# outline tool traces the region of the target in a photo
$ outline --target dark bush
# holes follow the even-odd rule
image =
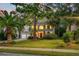
[[[28,39],[33,39],[33,36],[29,36]]]
[[[4,31],[0,31],[0,40],[7,40],[7,36],[5,32]],[[15,39],[16,37],[17,36],[13,33],[12,35],[12,39]]]
[[[53,33],[52,34],[48,34],[43,37],[43,39],[56,39],[57,37],[57,35]]]
[[[75,39],[75,44],[79,44],[79,39],[77,39],[76,41]]]
[[[55,33],[58,37],[62,37],[63,35],[66,31],[66,29],[61,27],[57,27],[56,29],[55,27]]]
[[[1,31],[0,34],[0,40],[7,40],[6,33],[3,31]]]
[[[75,40],[79,40],[79,30],[78,28],[75,32],[74,30],[74,36]]]
[[[12,39],[16,39],[16,37],[17,35],[13,33],[12,35]]]

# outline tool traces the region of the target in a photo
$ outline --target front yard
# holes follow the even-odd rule
[[[31,40],[27,40],[16,42],[14,42],[13,47],[19,47],[32,48],[50,48],[54,49],[52,48],[57,49],[74,49],[79,50],[79,44],[76,44],[72,43],[71,47],[68,47],[67,48],[66,43],[64,43],[62,39],[58,39],[48,40],[42,39],[40,40],[34,40],[36,41]]]
[[[58,45],[65,45],[65,43],[61,40],[35,40],[37,41],[29,40],[23,40],[25,41],[15,42],[16,43],[12,46],[20,47],[33,48],[57,48]]]
[[[44,40],[34,40],[36,41],[30,40],[26,40],[14,42],[14,45],[13,43],[12,47],[8,48],[10,47],[7,48],[3,47],[5,48],[0,48],[0,52],[9,52],[14,53],[27,54],[41,55],[57,56],[79,56],[79,53],[63,52],[61,52],[62,50],[58,52],[59,51],[55,52],[57,51],[45,51],[37,50],[39,51],[35,50],[23,50],[17,49],[19,47],[20,48],[24,48],[22,49],[27,48],[44,48],[57,49],[70,49],[68,50],[73,49],[71,50],[75,49],[79,50],[79,48],[78,43],[76,48],[67,48],[65,42],[64,44],[63,40],[59,39],[51,40],[46,40],[42,39]],[[16,49],[11,48],[14,47],[16,48]]]

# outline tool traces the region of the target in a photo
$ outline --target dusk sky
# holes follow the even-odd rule
[[[0,3],[0,10],[7,10],[8,11],[15,10],[15,6],[9,3]]]

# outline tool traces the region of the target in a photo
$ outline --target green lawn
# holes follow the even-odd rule
[[[65,43],[61,40],[35,40],[37,41],[29,40],[23,40],[25,41],[17,42],[12,46],[21,47],[25,47],[38,48],[55,48],[59,45],[61,45]]]

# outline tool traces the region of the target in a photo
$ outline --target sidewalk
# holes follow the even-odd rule
[[[79,50],[66,49],[55,49],[43,48],[28,48],[16,47],[0,47],[0,49],[12,49],[21,50],[25,50],[38,51],[45,51],[58,52],[66,52],[75,53],[79,53]]]
[[[17,42],[26,40],[28,39],[17,39],[13,40],[13,41]],[[7,41],[0,41],[0,43],[7,43]]]

